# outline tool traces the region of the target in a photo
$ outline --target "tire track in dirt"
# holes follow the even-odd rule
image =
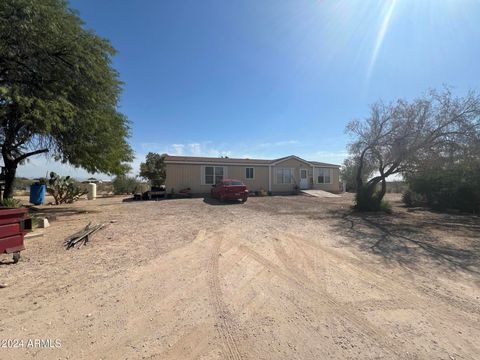
[[[284,234],[284,238],[288,239],[294,242],[300,242],[332,257],[342,262],[343,266],[350,268],[354,272],[358,272],[360,268],[361,271],[378,280],[374,285],[378,289],[387,293],[392,293],[392,291],[398,291],[397,287],[392,287],[392,284],[402,284],[404,289],[413,287],[426,296],[422,296],[411,293],[411,291],[404,291],[404,295],[396,298],[401,301],[405,304],[409,304],[413,301],[419,301],[429,303],[428,298],[433,297],[442,302],[449,309],[453,308],[462,312],[466,310],[473,314],[480,314],[480,307],[474,305],[465,301],[449,298],[436,290],[413,282],[405,282],[401,277],[394,277],[384,272],[379,274],[378,269],[367,263],[352,257],[347,256],[343,256],[336,251],[325,247],[295,234]],[[431,305],[427,305],[424,309],[428,309]]]
[[[391,284],[396,284],[403,289],[403,294],[394,299],[399,305],[399,309],[406,308],[410,308],[412,303],[415,303],[417,308],[420,308],[431,315],[434,321],[437,317],[436,313],[432,313],[429,298],[434,297],[442,303],[444,308],[450,309],[461,310],[457,315],[461,316],[470,323],[471,319],[463,313],[467,310],[470,314],[480,314],[480,308],[476,307],[472,304],[457,300],[448,298],[434,289],[431,289],[413,282],[407,282],[399,277],[395,277],[385,272],[379,273],[375,267],[359,260],[348,256],[343,256],[334,250],[326,248],[309,240],[294,234],[286,234],[284,238],[297,243],[302,243],[313,248],[320,252],[331,256],[341,262],[341,266],[346,270],[356,274],[360,271],[365,274],[376,280],[374,283],[364,279],[358,279],[364,282],[387,294],[396,293],[400,290]],[[423,295],[413,293],[407,290],[410,286],[417,290]],[[443,316],[449,317],[449,311],[444,311]],[[391,300],[386,309],[392,309]],[[419,301],[422,305],[418,304]]]
[[[395,299],[387,299],[383,300],[379,299],[366,299],[368,300],[363,300],[351,302],[348,303],[353,307],[359,311],[378,311],[401,310],[418,310],[418,305],[411,303],[410,305],[402,303]]]
[[[399,289],[391,284],[397,284],[408,290],[408,284],[405,282],[387,274],[380,274],[371,266],[357,259],[346,256],[343,256],[334,250],[325,248],[319,244],[314,243],[295,234],[278,235],[278,237],[297,243],[297,246],[301,246],[297,241],[333,257],[340,261],[342,266],[349,268],[352,273],[358,273],[360,269],[379,282],[373,284],[376,288],[386,294],[397,293]],[[381,310],[400,310],[413,309],[422,311],[432,324],[436,324],[441,329],[441,324],[438,318],[438,312],[432,309],[427,297],[414,294],[410,291],[404,291],[404,294],[394,299],[374,301],[370,310],[376,311]],[[297,274],[303,272],[295,266],[295,262],[291,260],[291,265],[283,262],[289,260],[285,250],[276,250],[277,255],[284,265],[294,267],[293,272]],[[354,311],[358,311],[369,302],[360,302],[350,301],[339,306],[348,306]],[[456,319],[449,311],[442,311],[442,315],[443,319],[455,323]],[[424,286],[413,284],[409,284],[427,296],[433,296],[427,292]],[[475,327],[475,321],[462,313],[457,313],[457,315],[462,316],[465,322],[470,323]],[[442,301],[444,307],[448,309],[460,307],[455,301],[456,307]],[[476,350],[472,344],[465,344],[473,354]],[[279,240],[273,245],[278,247]],[[366,280],[358,279],[369,284]],[[458,352],[462,348],[457,348]],[[437,295],[436,290],[433,294]],[[473,312],[475,315],[479,312]]]
[[[208,270],[209,276],[208,283],[210,296],[217,321],[217,330],[224,346],[224,355],[227,359],[234,360],[242,360],[243,358],[238,345],[235,334],[236,332],[235,325],[232,319],[232,317],[223,299],[223,296],[219,279],[219,254],[222,241],[221,237],[217,236],[215,240],[211,255],[208,264]]]
[[[360,268],[355,268],[350,262],[360,265],[360,263],[357,259],[346,256],[344,257],[332,250],[331,251],[327,250],[320,246],[314,246],[311,242],[296,235],[287,234],[286,236],[279,235],[278,238],[282,238],[287,241],[291,241],[298,249],[305,253],[305,245],[311,248],[310,256],[314,256],[315,254],[319,253],[322,259],[325,262],[324,269],[327,273],[327,268],[326,263],[327,261],[326,254],[342,262],[340,267],[336,261],[329,261],[329,268],[336,268],[347,272],[358,273]],[[398,299],[378,300],[380,299],[370,299],[366,300],[351,300],[347,302],[357,309],[367,307],[367,304],[371,303],[375,303],[375,310],[388,310],[412,308],[412,305],[408,306],[399,302]],[[362,278],[358,278],[355,280],[361,282],[368,286],[372,286],[378,290],[388,294],[393,290],[385,287]],[[321,284],[326,288],[326,283],[324,282]],[[334,273],[336,269],[331,269]],[[371,273],[367,269],[367,273]]]
[[[317,291],[317,286],[311,287],[313,281],[300,269],[296,266],[296,262],[286,252],[280,241],[274,241],[274,249],[277,256],[287,270],[306,287],[310,286],[309,292],[310,291],[314,292],[323,297],[327,300],[328,305],[332,307],[347,320],[355,325],[359,331],[372,338],[380,345],[387,347],[393,352],[398,355],[400,350],[391,340],[385,332],[370,324],[367,319],[360,315],[356,309],[348,304],[343,303],[338,301],[326,291],[326,287],[321,287]],[[384,337],[382,341],[380,337]]]
[[[382,348],[387,349],[390,353],[398,358],[405,358],[403,352],[397,345],[392,343],[386,334],[370,324],[370,322],[361,316],[358,316],[355,309],[346,309],[345,304],[338,303],[332,296],[325,292],[318,290],[310,285],[312,281],[306,277],[301,275],[300,272],[296,271],[289,273],[285,271],[279,266],[264,257],[246,245],[240,245],[238,248],[245,252],[258,262],[273,272],[278,276],[283,279],[294,284],[300,292],[314,300],[328,306],[329,312],[333,312],[335,315],[339,315],[356,327],[358,331],[368,338],[379,344]],[[282,262],[288,260],[284,258]],[[316,314],[312,314],[314,317]]]
[[[297,246],[297,250],[302,254],[303,258],[307,265],[307,268],[309,268],[318,280],[317,286],[321,287],[322,291],[326,291],[326,279],[328,275],[327,265],[327,260],[324,253],[319,251],[311,252],[307,252],[304,246],[300,246],[295,242]],[[274,237],[274,241],[281,241],[280,237],[276,236],[278,237]]]

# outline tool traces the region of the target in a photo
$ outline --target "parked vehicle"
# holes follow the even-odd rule
[[[233,179],[225,179],[212,187],[211,191],[211,195],[213,198],[217,198],[221,201],[232,200],[240,200],[243,202],[247,202],[249,192],[246,185],[242,181]]]
[[[160,185],[162,186],[151,186],[151,189],[147,191],[142,194],[142,199],[145,200],[151,200],[157,198],[161,198],[165,197],[165,194],[166,190],[164,185]]]

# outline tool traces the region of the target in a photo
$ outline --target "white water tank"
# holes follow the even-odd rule
[[[96,194],[96,184],[94,183],[89,183],[88,186],[88,190],[87,199],[90,200],[95,200],[97,195]]]

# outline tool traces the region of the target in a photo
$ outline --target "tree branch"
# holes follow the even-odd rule
[[[22,161],[31,156],[40,154],[45,153],[49,151],[49,149],[43,148],[45,149],[41,149],[26,153],[22,155],[14,160],[17,164]]]

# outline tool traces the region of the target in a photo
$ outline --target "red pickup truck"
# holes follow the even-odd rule
[[[243,202],[247,202],[249,192],[246,186],[242,181],[233,179],[225,179],[212,187],[211,191],[211,195],[213,198],[217,198],[221,201],[232,200],[240,200]]]

